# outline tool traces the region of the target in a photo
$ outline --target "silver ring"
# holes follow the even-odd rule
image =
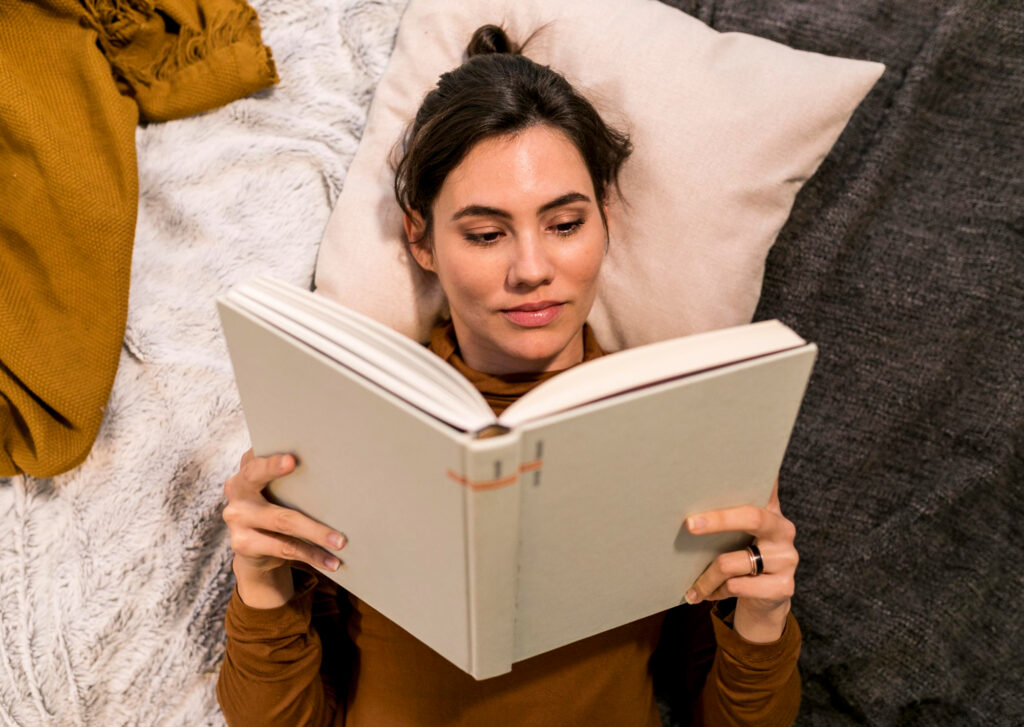
[[[751,567],[748,576],[756,576],[762,574],[764,571],[764,565],[761,553],[757,545],[751,544],[746,550],[749,557]]]

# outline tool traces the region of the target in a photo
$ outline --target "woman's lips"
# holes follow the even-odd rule
[[[518,326],[531,328],[544,326],[555,320],[561,313],[564,304],[552,301],[543,301],[538,303],[526,304],[509,309],[504,309],[500,312],[511,322]]]

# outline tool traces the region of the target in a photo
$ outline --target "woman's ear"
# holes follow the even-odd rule
[[[404,215],[403,224],[410,251],[417,263],[426,271],[435,272],[432,250],[425,231],[425,224],[422,216],[415,212],[409,212]]]
[[[604,220],[606,236],[605,247],[605,252],[607,253],[610,243],[610,233],[612,222],[610,215],[610,210],[608,202],[604,201],[601,205]]]

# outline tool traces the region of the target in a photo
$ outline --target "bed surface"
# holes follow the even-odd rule
[[[794,608],[804,633],[802,725],[1013,724],[1021,719],[1022,560],[1020,515],[1024,510],[1024,10],[1018,3],[920,0],[811,5],[791,0],[673,3],[721,31],[746,31],[807,50],[885,62],[889,66],[797,203],[771,254],[757,318],[779,317],[821,348],[819,359],[781,476],[782,509],[797,525],[801,562]],[[259,0],[254,3],[283,81],[279,87],[196,117],[138,129],[140,199],[128,324],[117,378],[97,444],[82,467],[54,479],[11,478],[0,484],[0,725],[223,725],[213,691],[223,640],[222,615],[231,590],[230,552],[220,514],[223,483],[249,445],[212,299],[232,286],[266,271],[295,284],[310,285],[318,240],[355,149],[404,4],[401,0]]]

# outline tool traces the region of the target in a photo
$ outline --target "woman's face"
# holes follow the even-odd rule
[[[538,125],[516,134],[486,139],[475,146],[445,180],[433,207],[433,238],[410,246],[419,265],[436,273],[447,297],[462,356],[469,366],[491,374],[561,370],[583,360],[582,328],[594,301],[598,275],[605,254],[606,233],[590,176],[578,149],[560,130]],[[406,233],[412,241],[420,238],[423,222],[415,216],[406,220]]]

